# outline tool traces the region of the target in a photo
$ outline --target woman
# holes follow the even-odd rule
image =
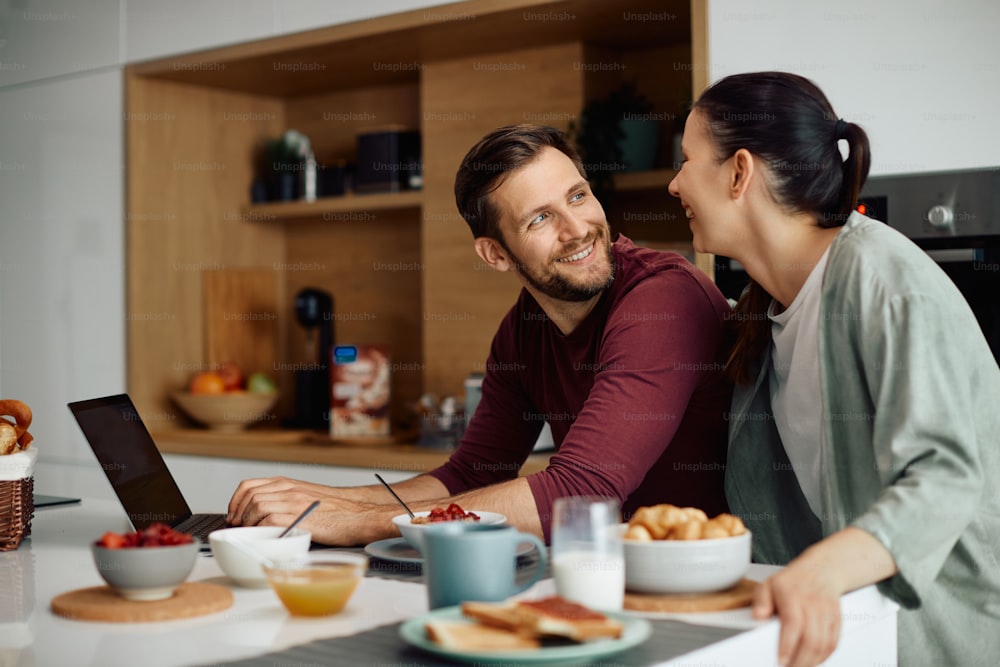
[[[816,665],[836,647],[840,629],[839,596],[872,582],[899,604],[899,657],[907,665],[1000,665],[1000,497],[995,480],[1000,469],[1000,372],[976,321],[960,293],[934,262],[901,234],[854,211],[870,163],[868,138],[859,126],[839,119],[821,91],[805,78],[777,72],[735,75],[715,83],[699,98],[687,122],[683,139],[684,164],[668,189],[681,200],[691,226],[695,250],[730,256],[743,264],[752,280],[732,312],[738,335],[727,366],[737,383],[731,416],[726,484],[728,502],[753,530],[755,561],[788,566],[758,587],[752,610],[758,619],[777,613],[781,622],[778,661],[784,665]]]

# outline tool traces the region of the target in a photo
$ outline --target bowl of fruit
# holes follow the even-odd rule
[[[190,575],[199,552],[199,544],[191,535],[179,532],[162,523],[155,523],[139,531],[121,534],[108,531],[92,545],[92,553],[99,574],[117,594],[129,600],[142,601],[162,600],[173,596],[176,590]]]
[[[500,513],[477,510],[467,512],[457,504],[453,503],[445,507],[436,507],[429,511],[415,511],[413,519],[407,514],[403,514],[393,517],[392,522],[400,532],[407,543],[419,552],[423,554],[424,540],[424,532],[428,526],[447,521],[463,521],[479,523],[484,525],[491,524],[502,524],[506,522],[506,516]]]
[[[214,430],[229,431],[239,431],[256,422],[276,420],[276,416],[270,412],[278,398],[277,387],[272,378],[265,373],[257,372],[245,377],[239,366],[233,363],[223,363],[218,368],[197,372],[189,382],[186,391],[175,392],[172,397],[188,417]]]

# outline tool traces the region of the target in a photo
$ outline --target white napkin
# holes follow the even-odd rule
[[[25,450],[8,455],[0,456],[0,481],[13,481],[30,477],[33,473],[34,464],[38,454],[37,448],[31,445]]]

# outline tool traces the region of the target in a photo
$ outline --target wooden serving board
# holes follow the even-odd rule
[[[172,597],[156,601],[132,601],[121,597],[108,586],[102,586],[75,590],[61,594],[52,599],[51,608],[55,614],[74,620],[82,620],[102,622],[154,622],[196,617],[224,610],[233,605],[233,595],[229,589],[220,585],[201,582],[189,582],[181,585]]]
[[[732,588],[717,592],[698,594],[655,594],[626,592],[624,600],[624,609],[635,611],[683,613],[710,612],[740,608],[750,605],[757,582],[744,578]]]

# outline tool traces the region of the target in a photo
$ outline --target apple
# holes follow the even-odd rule
[[[233,362],[223,362],[217,371],[223,380],[225,392],[240,390],[244,388],[244,379],[243,374],[238,365]]]
[[[264,394],[271,394],[277,392],[277,386],[273,379],[265,373],[261,372],[256,372],[251,374],[247,381],[247,390],[253,393]]]

